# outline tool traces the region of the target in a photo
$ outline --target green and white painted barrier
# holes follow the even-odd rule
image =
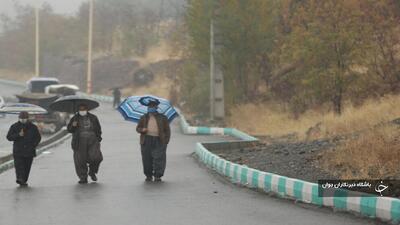
[[[232,136],[244,141],[258,141],[258,139],[241,131],[234,128],[229,128],[209,127],[200,127],[190,126],[183,115],[180,110],[176,109],[179,114],[181,119],[180,122],[181,128],[185,135],[186,134],[195,134],[216,135],[227,135]]]
[[[196,153],[199,158],[207,167],[228,178],[233,182],[251,188],[255,188],[268,193],[272,193],[278,196],[316,205],[321,206],[331,207],[337,210],[353,212],[372,218],[378,218],[385,221],[389,221],[396,224],[400,222],[400,200],[395,198],[381,197],[347,197],[346,190],[339,190],[335,197],[319,197],[318,192],[318,184],[308,182],[258,170],[228,161],[209,151],[205,146],[208,143],[196,143]],[[219,128],[197,127],[190,126],[181,113],[181,128],[185,134],[206,134],[229,135],[240,139],[244,141],[256,141],[258,139],[236,129],[228,128]]]
[[[261,171],[228,161],[209,151],[205,146],[208,143],[197,143],[195,152],[199,158],[205,165],[234,182],[250,188],[255,188],[268,193],[273,193],[278,196],[316,205],[330,207],[339,210],[353,212],[372,218],[378,218],[384,221],[389,221],[396,224],[400,223],[400,200],[395,198],[381,197],[346,197],[346,191],[342,190],[337,192],[338,197],[319,197],[318,192],[318,184]],[[180,124],[184,134],[222,135],[228,135],[239,139],[244,142],[256,142],[259,140],[252,136],[234,128],[200,127],[190,126],[181,112],[178,111],[181,117]],[[83,96],[87,96],[100,101],[107,102],[112,102],[113,98],[109,96],[95,95],[89,95],[82,93],[78,93]],[[21,83],[11,81],[9,84],[21,86]],[[1,83],[10,82],[1,80]]]
[[[110,96],[98,95],[95,94],[89,95],[83,92],[78,92],[77,95],[78,95],[94,99],[95,100],[103,102],[113,102],[113,97]]]

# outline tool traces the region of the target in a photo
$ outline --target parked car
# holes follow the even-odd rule
[[[45,88],[45,93],[48,94],[57,94],[61,96],[75,95],[79,90],[79,87],[75,85],[67,84],[59,84],[55,85],[50,85]]]
[[[47,114],[39,115],[32,115],[32,118],[35,123],[43,133],[53,133],[65,126],[69,118],[69,115],[65,113],[57,112],[50,110],[49,105],[63,95],[54,93],[46,93],[46,87],[53,85],[59,85],[59,81],[57,78],[45,77],[35,78],[30,79],[27,83],[27,91],[16,95],[19,101],[19,102],[35,104],[44,108],[49,112]]]
[[[45,88],[50,85],[56,85],[60,83],[58,79],[57,78],[49,77],[35,77],[27,81],[28,92],[35,93],[45,93]]]

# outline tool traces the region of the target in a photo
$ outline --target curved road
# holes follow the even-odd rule
[[[313,225],[362,225],[375,224],[375,222],[342,213],[334,213],[329,209],[314,207],[276,198],[232,185],[206,170],[191,157],[196,141],[217,140],[223,137],[199,136],[185,136],[180,133],[176,120],[173,128],[172,141],[168,148],[168,158],[166,175],[163,183],[145,183],[142,173],[138,136],[135,131],[135,125],[122,120],[119,114],[106,104],[95,112],[102,122],[104,133],[102,148],[104,159],[100,169],[99,182],[78,186],[73,164],[69,141],[62,144],[36,159],[32,169],[29,188],[18,188],[14,182],[14,170],[0,174],[0,225],[69,225],[73,224],[88,225],[191,225],[237,225],[241,224],[252,225],[292,225],[296,224]],[[0,85],[0,91],[5,87]]]

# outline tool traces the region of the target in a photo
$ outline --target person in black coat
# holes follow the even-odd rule
[[[29,176],[33,160],[36,155],[36,148],[41,140],[41,136],[37,126],[29,121],[29,114],[26,112],[21,112],[19,115],[19,121],[11,126],[8,132],[7,137],[8,140],[13,142],[13,152],[14,162],[16,174],[16,182],[21,186],[27,186],[27,183]]]
[[[80,180],[79,181],[80,184],[84,184],[89,183],[87,179],[88,175],[91,177],[92,181],[97,181],[97,177],[96,175],[98,172],[101,161],[102,163],[103,157],[100,148],[100,143],[102,140],[101,134],[102,136],[101,126],[97,117],[94,115],[88,112],[88,109],[86,105],[79,105],[79,111],[70,121],[67,127],[68,131],[73,134],[72,139],[71,145],[74,152],[74,161],[76,173]]]
[[[122,94],[119,88],[117,87],[115,88],[114,88],[112,92],[113,96],[113,107],[116,108],[120,105],[121,101],[121,96]]]

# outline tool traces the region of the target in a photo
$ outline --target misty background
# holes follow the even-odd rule
[[[20,4],[25,4],[34,6],[36,4],[42,5],[45,2],[50,3],[54,10],[54,12],[62,14],[72,14],[76,13],[81,3],[85,2],[85,0],[48,0],[46,1],[42,0],[18,0],[17,2],[22,3]],[[11,15],[15,15],[15,11],[14,6],[16,0],[2,0],[1,3],[0,13],[5,13]]]
[[[149,93],[169,99],[192,116],[191,124],[203,126],[210,113],[210,27],[212,20],[214,25],[215,63],[218,73],[222,74],[223,80],[224,105],[226,113],[225,124],[211,125],[234,127],[253,134],[286,135],[300,139],[329,139],[344,135],[368,131],[353,142],[349,143],[342,153],[326,159],[343,159],[324,164],[345,168],[352,173],[355,164],[363,172],[362,177],[372,174],[383,175],[390,171],[396,175],[400,169],[399,138],[400,129],[389,126],[391,121],[399,121],[400,103],[400,0],[241,0],[218,1],[212,0],[95,0],[93,44],[93,92],[110,95],[110,88],[121,87],[124,95],[139,95]],[[88,35],[88,1],[54,0],[40,5],[40,53],[41,75],[60,78],[61,82],[77,84],[82,90],[86,90]],[[21,0],[14,4],[9,0],[1,0],[0,33],[0,78],[24,81],[32,77],[35,67],[35,19],[33,1]],[[389,165],[384,169],[378,170],[376,166],[366,169],[370,165]],[[367,148],[376,155],[364,153]],[[355,153],[349,157],[348,151]],[[383,130],[375,129],[382,126]]]

